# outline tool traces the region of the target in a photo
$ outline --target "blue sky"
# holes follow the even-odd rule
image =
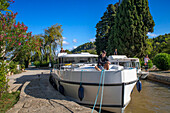
[[[44,29],[58,23],[62,25],[64,41],[64,46],[63,44],[64,49],[68,49],[70,50],[79,45],[88,42],[93,41],[95,38],[96,31],[95,26],[98,22],[109,4],[114,4],[119,1],[117,0],[15,0],[15,3],[11,5],[9,9],[13,11],[18,13],[16,20],[20,22],[24,22],[28,27],[28,31],[32,31],[33,34],[40,34],[44,33]],[[151,14],[152,15],[155,22],[154,32],[147,34],[150,38],[167,33],[170,33],[170,10],[169,3],[170,5],[170,0],[148,0]]]

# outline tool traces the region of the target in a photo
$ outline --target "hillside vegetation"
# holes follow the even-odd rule
[[[96,47],[94,44],[94,42],[88,42],[86,43],[81,45],[71,51],[72,53],[76,53],[87,52],[94,54],[96,54],[96,49],[95,51]]]

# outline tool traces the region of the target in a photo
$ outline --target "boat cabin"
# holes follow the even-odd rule
[[[97,62],[98,55],[90,54],[91,53],[81,52],[83,53],[74,54],[60,53],[58,54],[58,58],[57,59],[59,63],[57,63],[61,65],[58,67],[63,66],[68,66],[74,64],[92,64]]]
[[[112,55],[108,57],[109,61],[113,64],[119,65],[124,67],[125,68],[135,68],[140,71],[141,70],[140,65],[139,59],[137,58],[128,58],[127,56],[123,55]]]

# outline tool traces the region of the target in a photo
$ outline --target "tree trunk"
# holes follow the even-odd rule
[[[28,60],[25,60],[25,68],[28,68],[29,62],[29,57]]]

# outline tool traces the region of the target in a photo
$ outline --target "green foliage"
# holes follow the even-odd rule
[[[0,12],[0,48],[0,55],[2,58],[3,60],[5,57],[14,56],[11,59],[12,62],[18,55],[18,59],[26,59],[26,57],[30,55],[31,51],[39,51],[41,45],[40,44],[39,40],[37,40],[33,35],[32,37],[32,32],[27,32],[28,27],[22,23],[18,22],[17,24],[15,19],[17,14],[18,13],[12,13],[6,12],[6,14]]]
[[[0,11],[12,11],[10,10],[6,9],[11,5],[9,4],[16,2],[13,0],[1,0],[0,3]]]
[[[148,63],[148,67],[149,69],[153,67],[153,65],[152,60],[149,60]],[[144,61],[140,61],[142,62],[140,63],[142,68],[145,66],[144,63]]]
[[[153,28],[155,24],[150,13],[148,5],[148,0],[123,0],[119,7],[118,7],[115,19],[115,23],[113,27],[112,25],[111,32],[109,37],[108,52],[109,54],[113,54],[115,48],[116,49],[118,50],[118,54],[124,54],[128,56],[136,56],[140,58],[144,56],[145,51],[146,47],[146,41],[144,41],[148,38],[147,33],[149,32],[153,32]]]
[[[18,63],[16,62],[11,61],[11,64],[10,62],[9,67],[11,72],[15,72],[17,69],[17,67]]]
[[[4,93],[0,99],[0,113],[4,113],[9,109],[13,107],[17,102],[19,99],[20,91],[16,91],[18,92],[6,93]]]
[[[96,50],[81,50],[81,52],[87,52],[91,54],[97,54]]]
[[[107,10],[103,13],[105,14],[101,17],[101,21],[99,21],[96,25],[96,42],[95,42],[97,54],[99,55],[102,50],[106,50],[107,48],[108,42],[108,38],[111,34],[111,28],[115,23],[114,19],[115,19],[116,14],[116,10],[118,6],[118,4],[112,5],[114,4],[110,4],[109,6],[108,4]]]
[[[23,64],[21,64],[21,69],[25,69],[25,65]]]
[[[144,68],[145,64],[144,66],[144,61],[141,61],[140,65],[141,63],[141,68]]]
[[[161,53],[166,53],[170,54],[170,45],[169,47],[170,43],[170,32],[169,34],[161,35],[159,35],[159,36],[152,39],[148,39],[146,40],[147,44],[147,47],[146,54],[148,54],[151,58],[155,56],[156,54]]]
[[[49,62],[45,61],[41,61],[43,62],[40,64],[40,67],[48,67],[49,66]]]
[[[54,62],[52,61],[55,55],[56,55],[55,51],[56,53],[56,49],[58,46],[62,46],[63,39],[62,35],[62,31],[63,31],[61,27],[62,27],[62,25],[56,24],[54,25],[53,25],[49,27],[46,30],[45,28],[45,32],[44,35],[35,35],[36,38],[41,42],[40,51],[36,52],[32,57],[32,61],[36,61],[37,60],[43,62],[41,61],[46,60],[46,62]],[[46,64],[41,64],[44,65]]]
[[[149,69],[153,67],[153,65],[152,60],[149,60],[148,63],[148,67]]]
[[[40,65],[40,61],[34,61],[34,65],[37,67],[41,66]]]
[[[170,54],[164,53],[160,53],[155,56],[153,61],[157,68],[161,69],[162,70],[169,70],[170,68]]]
[[[7,83],[8,81],[6,78],[7,71],[7,67],[6,67],[4,62],[2,61],[0,61],[0,99],[2,94],[2,93],[6,92],[8,87]]]
[[[66,49],[65,52],[68,54],[72,54],[72,52]]]
[[[39,62],[41,61],[34,61],[34,65],[37,67],[48,67],[49,66],[49,62],[45,61]],[[53,61],[52,64],[53,66]]]
[[[10,70],[8,71],[15,73],[13,74],[18,74],[22,72],[22,71],[17,69],[17,65],[19,65],[19,63],[17,62],[11,61],[10,65],[9,63],[9,68]]]
[[[96,46],[95,47],[94,42],[89,42],[84,44],[83,44],[79,46],[71,51],[73,53],[80,53],[83,49],[83,51],[88,50],[94,50]]]

